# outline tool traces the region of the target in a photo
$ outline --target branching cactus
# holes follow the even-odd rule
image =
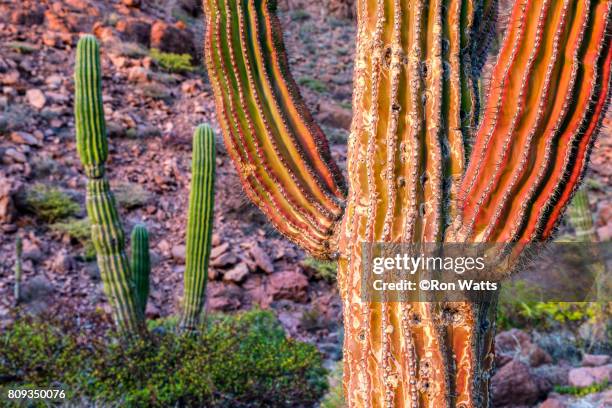
[[[198,327],[205,302],[205,295],[208,272],[208,265],[211,247],[214,201],[215,159],[215,140],[213,130],[207,125],[197,127],[193,138],[192,177],[189,205],[186,246],[186,266],[184,280],[184,296],[181,323],[182,330],[193,331]]]
[[[78,153],[88,178],[87,189],[87,212],[91,221],[92,241],[96,250],[97,260],[107,297],[112,308],[115,321],[120,328],[129,332],[139,332],[144,320],[135,295],[136,289],[125,250],[125,235],[105,171],[105,165],[108,155],[108,148],[102,100],[102,75],[100,65],[99,46],[94,36],[85,36],[78,41],[75,74],[75,122]]]
[[[151,267],[148,231],[144,225],[136,225],[131,234],[131,259],[129,263],[125,250],[125,235],[105,171],[105,164],[108,154],[108,146],[102,102],[102,81],[98,43],[94,37],[87,35],[78,42],[75,75],[75,106],[77,149],[88,179],[87,194],[87,211],[92,224],[92,240],[96,249],[97,259],[106,294],[112,307],[114,320],[120,328],[128,332],[140,332],[144,327],[144,319],[149,292]],[[187,236],[187,250],[184,293],[185,297],[182,313],[181,328],[188,331],[196,329],[204,308],[208,266],[211,244],[214,196],[215,154],[215,141],[212,129],[205,124],[195,130],[193,141],[193,177],[190,197]]]
[[[612,0],[541,0],[515,1],[485,99],[479,102],[479,77],[496,14],[496,0],[357,0],[358,17],[353,98],[354,115],[348,146],[348,192],[330,153],[325,137],[307,109],[290,74],[274,0],[204,0],[207,21],[206,60],[216,99],[217,112],[226,144],[248,196],[259,206],[279,231],[317,257],[338,258],[338,283],[345,310],[344,380],[347,402],[352,407],[468,408],[489,406],[489,379],[492,366],[495,306],[491,303],[375,303],[362,300],[362,242],[414,243],[455,242],[527,243],[549,239],[584,174],[590,150],[608,101],[612,52],[610,45],[610,17]]]
[[[135,291],[137,305],[140,313],[144,316],[146,311],[146,307],[150,288],[150,273],[151,269],[149,245],[149,237],[148,232],[145,226],[139,224],[134,227],[131,236],[131,272],[133,277],[136,293]]]

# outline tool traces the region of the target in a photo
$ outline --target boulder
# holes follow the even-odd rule
[[[493,376],[491,384],[493,396],[493,406],[501,408],[504,407],[513,407],[519,405],[532,405],[541,397],[542,393],[538,380],[532,372],[527,364],[514,360],[504,366]]]
[[[599,384],[612,379],[612,364],[608,364],[608,365],[596,367],[582,367],[573,369],[569,371],[569,385],[575,387],[588,387],[595,384]]]
[[[246,263],[241,262],[233,268],[225,273],[222,279],[227,282],[231,282],[238,283],[242,282],[246,278],[249,273],[249,269]]]
[[[271,296],[274,300],[286,299],[304,303],[307,299],[308,280],[304,274],[295,270],[289,270],[275,273],[270,276],[269,286],[268,289]]]
[[[148,48],[150,46],[151,28],[151,24],[145,21],[133,18],[123,19],[118,21],[115,27],[120,34],[121,40],[142,44]]]
[[[609,363],[612,358],[608,355],[602,355],[584,354],[583,356],[581,365],[584,367],[596,367],[605,365]]]
[[[168,24],[162,21],[156,21],[151,28],[150,43],[151,48],[155,48],[167,53],[184,54],[189,54],[196,57],[196,50],[193,41],[193,36],[187,29],[180,29],[174,26]]]
[[[249,253],[254,261],[257,267],[266,273],[270,274],[274,272],[274,265],[268,254],[259,246],[259,245],[255,244],[249,249]]]

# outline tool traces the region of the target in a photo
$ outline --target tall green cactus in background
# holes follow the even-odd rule
[[[205,294],[208,271],[208,265],[211,246],[211,240],[213,220],[215,165],[215,140],[213,130],[207,125],[202,125],[196,129],[193,139],[192,178],[190,195],[186,245],[186,265],[184,281],[184,297],[181,324],[182,330],[193,331],[198,325],[205,302]]]
[[[97,255],[97,260],[107,297],[112,308],[115,321],[119,328],[128,331],[137,331],[141,328],[144,319],[135,296],[135,288],[125,250],[125,236],[120,220],[115,201],[105,174],[105,165],[108,155],[108,148],[102,100],[101,72],[98,41],[92,36],[88,35],[81,38],[77,47],[75,74],[75,121],[77,149],[87,177],[87,210],[91,223],[92,239]]]
[[[112,192],[105,174],[105,165],[108,155],[108,146],[102,102],[102,94],[99,46],[94,36],[86,35],[78,42],[75,75],[75,106],[77,149],[88,179],[87,194],[87,210],[92,223],[92,240],[96,249],[98,263],[107,296],[112,307],[114,320],[119,327],[129,332],[142,330],[149,291],[151,266],[149,248],[149,234],[143,225],[136,225],[131,236],[131,262],[129,262],[125,250],[125,236]],[[214,194],[215,140],[213,130],[207,125],[201,125],[196,129],[193,140],[192,182],[188,218],[184,300],[181,321],[181,329],[191,331],[197,327],[204,307],[208,265],[211,245]]]
[[[149,237],[147,229],[144,225],[139,224],[134,227],[131,236],[131,269],[136,291],[136,300],[139,311],[144,316],[145,314],[150,285],[150,272],[151,268],[149,248]]]
[[[23,246],[21,237],[17,237],[15,244],[15,253],[16,257],[14,269],[14,274],[15,279],[14,288],[14,303],[16,307],[19,304],[21,296],[21,291],[22,269],[22,260]]]

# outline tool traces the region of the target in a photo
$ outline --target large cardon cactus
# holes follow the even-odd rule
[[[590,150],[608,101],[612,52],[610,45],[610,17],[612,0],[515,0],[485,101],[479,101],[479,77],[496,14],[496,0],[358,0],[353,104],[354,114],[348,146],[348,192],[330,153],[325,137],[309,113],[290,74],[274,0],[204,0],[207,21],[206,60],[216,99],[217,111],[226,144],[247,193],[283,234],[315,256],[337,258],[339,286],[344,305],[344,382],[347,400],[350,407],[485,407],[489,405],[489,379],[493,361],[494,303],[375,303],[362,300],[363,242],[459,242],[527,243],[549,239],[584,173]]]

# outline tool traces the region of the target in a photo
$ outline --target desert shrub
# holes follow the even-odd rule
[[[347,404],[344,397],[343,384],[342,382],[343,378],[343,369],[342,362],[338,362],[336,366],[330,374],[329,377],[329,384],[330,388],[328,393],[324,397],[321,403],[321,408],[346,408]]]
[[[81,212],[81,207],[74,199],[59,188],[42,184],[36,184],[24,191],[20,200],[24,208],[33,214],[43,222],[52,223],[58,220],[74,216]]]
[[[95,259],[95,248],[91,239],[91,224],[88,218],[81,219],[69,218],[69,219],[51,224],[50,227],[51,231],[59,234],[68,236],[72,242],[79,245],[82,249],[80,256],[85,260],[91,260]]]
[[[145,206],[153,199],[153,194],[137,183],[127,182],[121,182],[112,184],[113,193],[117,202],[121,207],[129,210]]]
[[[337,267],[337,263],[330,261],[322,261],[311,257],[307,257],[302,261],[303,265],[312,270],[315,279],[322,280],[332,283],[336,281]]]
[[[299,85],[304,86],[316,92],[321,93],[328,91],[328,86],[323,82],[317,79],[306,76],[305,76],[298,78],[298,81]]]
[[[38,386],[43,385],[47,386],[54,385],[59,388],[74,385],[78,370],[80,349],[75,338],[66,335],[63,327],[42,321],[21,320],[12,325],[9,329],[0,334],[0,387],[4,383],[18,384],[22,387]]]
[[[50,323],[18,322],[9,327],[1,337],[0,350],[0,387],[5,385],[14,388],[31,386],[48,387],[52,382],[72,391],[70,398],[98,404],[127,407],[160,407],[175,406],[198,407],[289,407],[312,406],[327,390],[326,373],[320,355],[314,346],[288,339],[273,314],[257,310],[238,315],[213,317],[201,330],[200,336],[180,335],[169,329],[171,319],[160,324],[145,338],[125,339],[111,332],[104,336],[77,340],[80,336]]]
[[[191,72],[195,70],[195,68],[192,64],[192,56],[188,54],[183,54],[167,53],[154,48],[150,52],[151,57],[161,68],[171,72],[179,73],[186,72]]]
[[[564,394],[582,397],[593,393],[597,393],[607,389],[609,386],[608,380],[601,383],[597,383],[587,387],[563,386],[555,386],[554,391],[560,394]]]
[[[500,296],[497,324],[501,329],[535,327],[542,329],[553,329],[561,326],[575,330],[583,323],[601,321],[605,320],[606,312],[606,303],[590,302],[540,302],[541,295],[524,281],[518,281],[511,284],[502,285],[502,290]]]

